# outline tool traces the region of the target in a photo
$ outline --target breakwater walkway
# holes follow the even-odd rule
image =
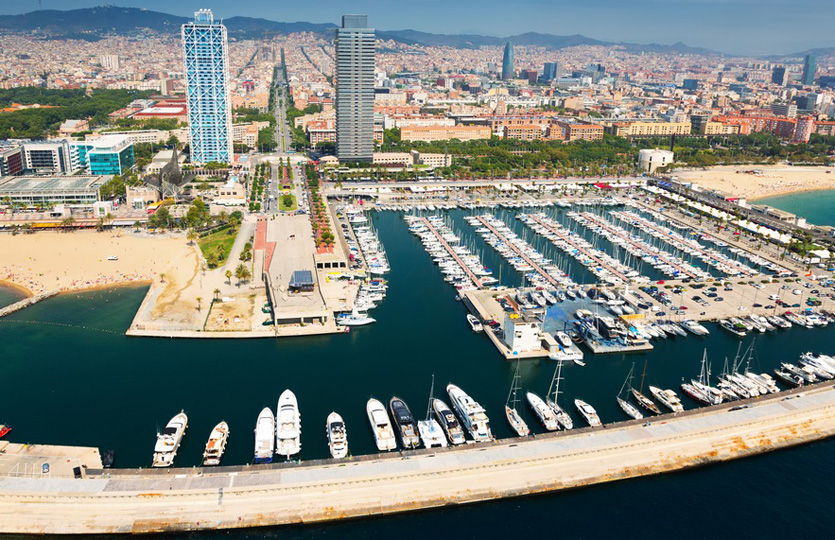
[[[830,382],[766,397],[641,420],[483,444],[348,459],[259,466],[157,470],[87,470],[84,478],[0,476],[0,533],[33,534],[99,534],[223,529],[324,521],[383,514],[558,490],[653,474],[737,458],[820,439],[835,435],[835,391]]]
[[[25,308],[41,301],[57,295],[61,290],[53,290],[25,298],[19,301],[4,307],[0,309],[0,318]]]

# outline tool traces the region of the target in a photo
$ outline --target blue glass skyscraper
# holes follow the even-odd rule
[[[200,10],[195,13],[194,21],[187,23],[182,26],[186,84],[186,95],[190,136],[191,162],[203,164],[210,162],[232,163],[233,151],[228,66],[227,31],[223,24],[214,21],[211,10]]]
[[[514,54],[513,47],[511,42],[507,42],[504,49],[502,64],[502,80],[509,80],[513,78],[514,74]]]

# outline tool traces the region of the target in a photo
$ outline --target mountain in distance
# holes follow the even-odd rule
[[[41,10],[19,15],[0,16],[0,31],[38,31],[50,39],[82,39],[95,40],[107,35],[121,35],[134,33],[142,29],[148,29],[163,33],[179,33],[181,25],[192,18],[141,9],[106,5],[98,7],[62,11],[56,10]],[[651,44],[647,45],[605,42],[577,34],[565,36],[533,32],[507,37],[499,37],[470,34],[437,34],[408,29],[391,31],[377,30],[378,37],[408,44],[462,48],[476,48],[484,46],[501,46],[507,41],[522,46],[537,46],[555,50],[573,46],[586,45],[619,46],[634,52],[651,52],[675,54],[692,54],[713,56],[722,54],[712,50],[690,47],[682,43],[671,45]],[[255,39],[298,32],[308,32],[331,35],[336,25],[331,23],[289,22],[278,22],[260,18],[236,16],[224,20],[230,36],[239,39]]]

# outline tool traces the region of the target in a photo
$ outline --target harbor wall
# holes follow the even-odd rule
[[[384,514],[546,492],[666,472],[742,457],[821,439],[835,435],[835,388],[829,383],[758,399],[665,416],[524,439],[514,439],[450,449],[297,464],[209,469],[133,470],[89,471],[85,479],[0,478],[0,533],[45,534],[138,533],[222,529],[316,522]]]

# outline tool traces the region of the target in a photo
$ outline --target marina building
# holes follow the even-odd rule
[[[372,162],[374,147],[374,109],[375,95],[374,91],[375,49],[375,30],[368,27],[367,15],[343,15],[342,26],[336,29],[335,45],[336,127],[336,154],[341,162]]]
[[[100,176],[21,176],[3,178],[0,182],[0,201],[8,198],[14,203],[29,206],[45,206],[62,204],[92,207],[93,204],[101,200],[100,188],[113,176],[98,175]]]
[[[191,150],[191,161],[200,164],[212,162],[225,163],[233,163],[232,124],[228,72],[227,28],[221,23],[215,22],[211,10],[200,10],[195,13],[194,21],[182,25],[182,38],[184,54],[186,85],[186,98]]]
[[[513,312],[506,314],[503,329],[503,339],[512,353],[517,354],[540,349],[541,345],[542,321],[527,312],[521,314]]]

